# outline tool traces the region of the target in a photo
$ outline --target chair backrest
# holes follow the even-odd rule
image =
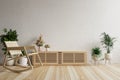
[[[14,47],[19,47],[19,46],[17,42],[18,41],[5,41],[5,44],[7,48]],[[22,51],[20,50],[9,50],[9,52],[11,55],[15,55],[22,54]]]
[[[18,47],[19,46],[17,42],[18,41],[5,41],[6,47]]]

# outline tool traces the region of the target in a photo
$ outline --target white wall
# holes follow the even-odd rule
[[[103,32],[109,33],[110,35],[116,37],[117,39],[117,43],[116,41],[115,46],[112,52],[113,56],[113,60],[111,61],[115,62],[113,63],[120,62],[120,45],[120,29],[120,4],[119,6],[120,0],[0,0],[0,30],[6,27],[6,28],[10,28],[15,29],[18,31],[19,35],[19,43],[22,45],[26,45],[31,44],[36,40],[40,33],[43,34],[43,37],[45,41],[51,45],[51,50],[76,50],[87,51],[88,53],[88,60],[90,57],[90,50],[95,46],[99,46],[100,44],[100,34]]]

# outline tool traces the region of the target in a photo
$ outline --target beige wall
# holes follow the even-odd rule
[[[120,62],[120,45],[119,47],[120,41],[120,21],[120,4],[119,6],[120,1],[118,0],[0,0],[0,32],[4,27],[9,28],[15,29],[18,31],[19,35],[19,41],[20,45],[26,45],[31,44],[36,40],[40,33],[42,33],[45,41],[51,45],[51,50],[80,50],[87,51],[88,53],[88,57],[90,60],[90,52],[91,48],[95,46],[100,45],[100,34],[103,32],[109,33],[112,37],[113,36],[117,37],[117,41],[114,48],[112,52],[113,56],[113,62]]]

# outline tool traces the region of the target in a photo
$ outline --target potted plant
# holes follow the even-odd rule
[[[41,34],[38,40],[37,40],[35,44],[38,46],[38,51],[40,51],[40,47],[43,46],[44,42]]]
[[[47,52],[50,47],[50,45],[49,44],[45,44],[44,46],[46,49]]]
[[[92,58],[96,63],[97,59],[98,61],[101,56],[101,51],[99,47],[96,47],[92,48]]]
[[[18,41],[18,35],[16,31],[16,30],[9,29],[9,30],[5,28],[3,30],[4,33],[0,36],[0,40],[4,47],[3,46],[3,51],[6,51],[6,47],[4,41]]]
[[[105,56],[105,60],[109,60],[110,62],[111,58],[111,54],[110,54],[112,49],[114,45],[115,39],[117,38],[113,37],[112,37],[108,34],[106,34],[105,32],[100,35],[102,35],[101,42],[103,46],[106,50]]]
[[[24,67],[28,66],[28,62],[27,64],[28,61],[26,57],[26,56],[22,57],[21,57],[19,61],[19,64],[22,66],[26,66]],[[25,55],[25,51],[23,49],[22,51],[22,55]]]
[[[18,38],[18,35],[16,31],[16,30],[9,29],[9,30],[5,28],[3,30],[4,33],[0,36],[0,40],[3,46],[2,50],[3,50],[5,54],[6,52],[6,47],[4,41],[17,41],[18,40],[17,36]],[[7,65],[13,65],[14,63],[15,62],[11,60],[7,62]],[[8,60],[10,57],[10,55],[8,55]]]

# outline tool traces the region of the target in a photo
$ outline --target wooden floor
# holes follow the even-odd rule
[[[35,68],[32,70],[31,70],[24,72],[20,73],[16,73],[6,70],[1,66],[0,69],[0,80],[120,80],[120,64],[112,64],[110,65],[100,65],[94,66],[96,65],[92,66],[44,66],[36,68]]]

